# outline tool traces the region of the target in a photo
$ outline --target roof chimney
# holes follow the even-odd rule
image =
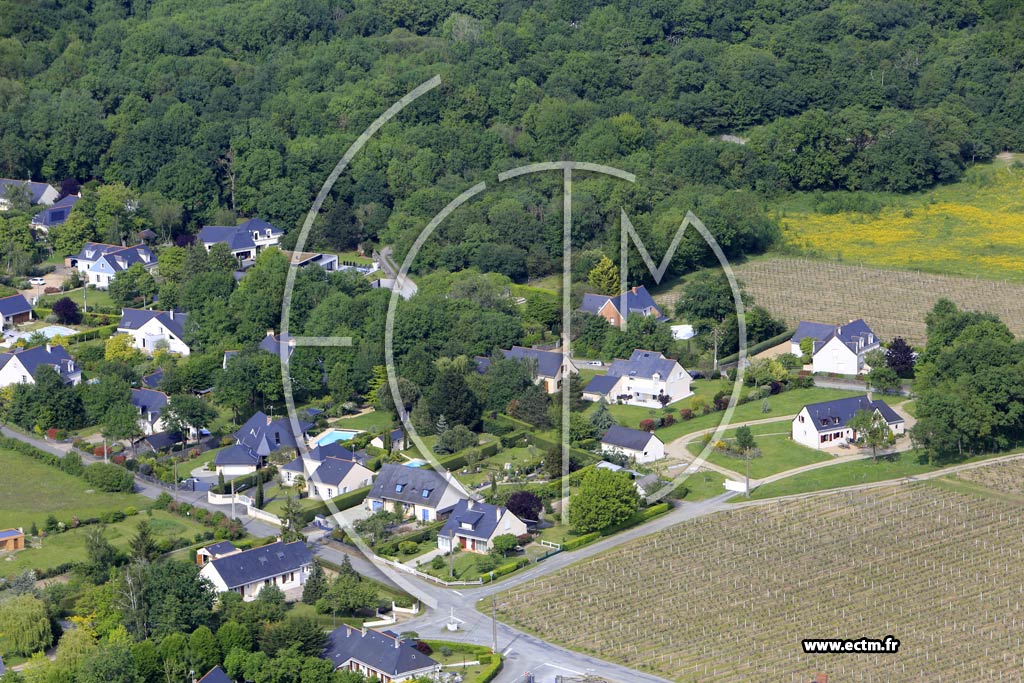
[[[273,420],[271,416],[267,414],[266,419],[266,424],[269,425],[271,424]]]
[[[395,649],[398,649],[400,646],[401,642],[399,638],[395,638],[394,641],[394,645]]]
[[[501,515],[501,509],[496,507],[495,511],[496,515],[496,521],[500,521]]]
[[[467,510],[472,510],[474,502],[472,498],[471,498],[467,500]]]
[[[367,631],[366,630],[365,626],[361,626],[360,631],[361,629],[361,637],[365,637]]]
[[[346,637],[347,637],[351,636],[352,630],[350,625],[346,624]]]
[[[273,337],[274,335],[274,330],[272,329],[268,329],[266,332],[266,336],[269,337]]]
[[[631,289],[631,290],[633,294],[637,294],[637,289],[639,289],[635,286],[634,285]]]
[[[169,316],[171,320],[174,320],[174,315],[175,313],[173,307],[169,312]]]
[[[45,346],[47,354],[50,354],[51,352],[51,345],[48,341],[47,344]]]

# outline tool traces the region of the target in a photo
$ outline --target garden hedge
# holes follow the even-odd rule
[[[347,510],[363,502],[372,487],[368,486],[341,495],[331,500],[337,511]],[[300,519],[304,525],[310,523],[316,515],[321,515],[330,516],[333,512],[326,501],[301,512]]]
[[[748,358],[750,358],[758,353],[778,345],[792,338],[795,333],[795,329],[791,329],[761,342],[748,346],[746,353]],[[738,351],[719,360],[719,367],[737,362],[739,357]]]

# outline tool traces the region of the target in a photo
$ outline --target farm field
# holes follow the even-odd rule
[[[825,316],[824,322],[841,322],[862,317],[885,342],[900,335],[911,343],[920,345],[925,342],[925,316],[939,298],[948,298],[967,310],[987,311],[998,315],[1017,336],[1024,336],[1024,284],[886,269],[814,259],[769,256],[754,259],[734,267],[736,275],[755,302],[783,319],[787,325],[795,326],[800,320]],[[807,283],[827,283],[827,295],[819,287],[807,286]],[[828,299],[828,314],[816,313],[822,310],[823,295]],[[1021,237],[1021,250],[1024,255],[1024,237]]]
[[[918,483],[753,506],[686,522],[498,595],[498,618],[556,643],[678,681],[777,683],[805,683],[823,670],[835,681],[964,681],[1019,680],[1021,593],[1024,577],[1020,543],[1024,520],[1020,506]],[[883,638],[890,634],[902,642],[897,655],[853,657],[803,654],[799,638]]]
[[[105,512],[124,509],[133,506],[140,509],[149,503],[148,499],[135,494],[106,493],[92,489],[90,485],[82,479],[65,473],[23,454],[10,450],[0,450],[0,528],[17,527],[28,528],[34,522],[41,528],[46,517],[52,514],[65,523],[74,515],[81,518],[98,516]]]
[[[85,561],[87,557],[87,536],[94,526],[87,526],[44,537],[41,548],[25,548],[0,562],[0,576],[13,575],[27,569],[40,569],[54,567],[65,563]],[[105,537],[115,547],[121,550],[127,549],[130,539],[135,535],[138,523],[143,520],[149,521],[155,537],[159,539],[182,537],[192,541],[196,533],[206,530],[201,524],[161,510],[154,510],[151,515],[145,512],[127,518],[120,522],[105,525]]]
[[[775,207],[782,223],[785,242],[803,253],[853,263],[891,268],[902,268],[934,273],[1024,282],[1024,167],[1009,164],[1013,156],[970,167],[961,181],[910,195],[875,193],[796,194],[785,199]],[[834,212],[835,207],[856,209]]]
[[[959,472],[955,477],[964,481],[979,484],[998,492],[1015,496],[1024,496],[1024,461],[1020,460],[1006,461]]]

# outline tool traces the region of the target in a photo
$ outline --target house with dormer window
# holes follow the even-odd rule
[[[440,550],[448,553],[453,546],[465,551],[487,553],[493,548],[493,539],[499,535],[511,534],[518,537],[527,533],[527,525],[506,508],[469,499],[458,501],[451,510],[444,526],[438,533],[437,543]]]
[[[139,412],[138,423],[144,435],[152,435],[165,430],[165,426],[162,417],[163,413],[169,402],[169,396],[163,392],[151,389],[131,389],[131,403]]]
[[[859,436],[856,430],[847,425],[858,411],[877,412],[886,422],[893,436],[903,434],[905,430],[905,421],[896,411],[881,400],[872,400],[866,394],[841,399],[805,405],[792,422],[791,436],[795,442],[811,448],[822,449],[858,440]]]
[[[265,546],[219,556],[206,562],[199,571],[200,575],[209,581],[217,593],[232,592],[240,593],[244,601],[254,601],[264,587],[274,585],[288,596],[289,590],[293,599],[305,584],[311,572],[313,560],[311,552],[302,541],[287,543],[279,541]]]
[[[141,244],[127,247],[101,243],[87,242],[77,254],[66,259],[66,265],[71,268],[77,268],[85,281],[99,289],[107,289],[110,283],[117,274],[138,263],[148,270],[154,268],[157,264],[156,256],[148,246]]]
[[[430,467],[413,467],[405,465],[389,463],[381,467],[365,500],[365,507],[374,513],[385,509],[391,511],[397,506],[406,515],[425,522],[435,521],[459,501],[468,497],[450,473],[443,475]]]
[[[635,349],[629,359],[617,359],[610,365],[606,374],[595,376],[584,389],[582,396],[584,400],[598,401],[603,398],[608,402],[654,408],[659,408],[692,395],[690,387],[691,376],[676,360],[667,358],[658,352]]]
[[[253,261],[259,253],[268,247],[277,245],[284,232],[263,219],[253,218],[235,226],[205,226],[200,230],[197,239],[209,252],[216,243],[226,243],[232,254],[240,261]]]
[[[865,354],[880,347],[880,340],[862,318],[838,325],[831,325],[801,321],[791,341],[791,351],[796,355],[802,355],[801,342],[806,338],[812,338],[812,369],[814,373],[830,373],[854,375],[866,372],[870,369],[865,362]]]
[[[612,296],[589,293],[584,294],[581,305],[578,310],[595,315],[603,318],[616,327],[621,327],[623,319],[631,315],[637,315],[654,318],[660,322],[664,322],[668,320],[647,289],[643,286],[635,286],[618,295]],[[623,299],[625,304],[623,309]]]
[[[117,334],[129,334],[133,338],[132,347],[151,356],[159,348],[164,348],[170,352],[185,356],[190,355],[190,348],[184,341],[187,314],[179,311],[163,311],[127,308],[123,308],[121,319],[118,324]]]
[[[44,366],[49,367],[58,373],[65,384],[79,385],[81,378],[81,369],[62,346],[48,344],[25,349],[16,349],[8,353],[0,353],[0,388],[20,383],[34,384],[37,372]]]
[[[374,680],[380,683],[399,683],[421,679],[438,680],[443,665],[417,649],[415,640],[404,639],[392,631],[381,631],[344,625],[329,634],[326,648],[320,657],[331,663],[336,671],[351,671],[362,675],[367,680]]]

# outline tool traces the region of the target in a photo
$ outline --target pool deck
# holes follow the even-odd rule
[[[320,446],[339,441],[349,441],[357,435],[363,433],[363,430],[347,429],[335,427],[330,427],[314,437],[310,441],[310,447]],[[350,435],[346,438],[337,438],[324,441],[325,437],[328,437],[336,433],[345,433]]]

